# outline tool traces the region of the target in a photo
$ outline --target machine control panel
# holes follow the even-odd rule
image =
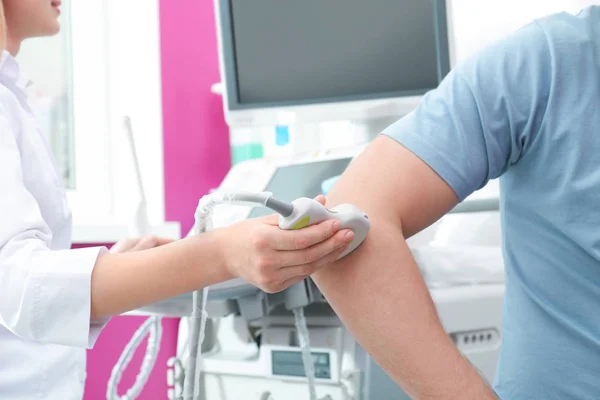
[[[302,355],[301,351],[293,351],[273,350],[271,354],[272,362],[272,375],[286,376],[303,377],[306,376],[302,359]],[[330,354],[319,352],[311,352],[315,371],[315,377],[318,379],[332,379],[331,369]]]

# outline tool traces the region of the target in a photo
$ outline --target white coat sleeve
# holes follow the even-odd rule
[[[5,117],[0,114],[0,324],[15,334],[26,339],[44,343],[91,348],[108,320],[90,322],[91,306],[91,276],[98,254],[106,248],[92,248],[56,251],[51,250],[52,233],[42,217],[38,203],[23,183],[23,168],[17,138]]]

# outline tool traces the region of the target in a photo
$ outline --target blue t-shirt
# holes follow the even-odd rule
[[[540,19],[478,53],[452,70],[436,90],[429,92],[415,111],[388,128],[384,133],[408,148],[439,174],[455,191],[461,200],[494,178],[500,177],[503,241],[506,270],[506,287],[503,315],[503,342],[494,388],[502,400],[541,399],[547,400],[600,399],[600,7],[594,6],[584,10],[576,16],[564,13]]]

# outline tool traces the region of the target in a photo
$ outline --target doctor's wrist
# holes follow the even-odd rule
[[[214,266],[202,266],[202,269],[209,268],[215,268],[214,272],[219,283],[236,278],[232,264],[230,253],[234,250],[232,249],[231,236],[232,232],[230,227],[224,227],[215,229],[207,233],[200,235],[210,241],[209,245],[213,249],[216,262]],[[201,260],[206,258],[201,256]]]

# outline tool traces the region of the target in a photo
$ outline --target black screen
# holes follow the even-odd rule
[[[233,70],[237,99],[229,99],[240,106],[256,104],[303,104],[345,98],[365,98],[404,94],[421,94],[436,87],[447,71],[447,33],[444,1],[438,0],[227,0],[228,11],[226,28],[229,39],[224,41],[225,52],[231,51],[228,68]]]

